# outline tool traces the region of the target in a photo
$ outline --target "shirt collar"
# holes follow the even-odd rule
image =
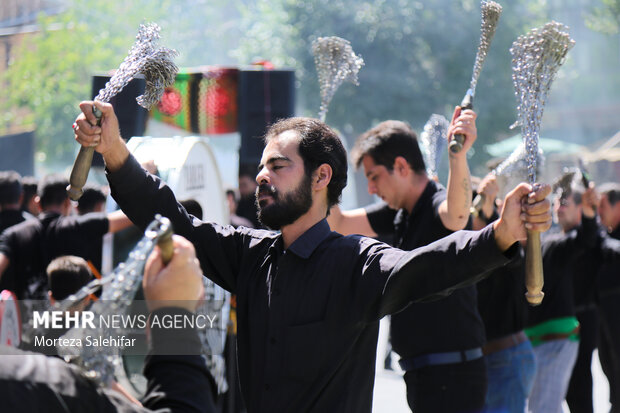
[[[394,221],[394,225],[397,226],[405,224],[407,220],[416,216],[419,210],[431,199],[433,195],[438,189],[438,184],[432,180],[429,179],[425,188],[413,208],[411,214],[404,208],[399,209],[395,216]]]
[[[314,251],[331,233],[331,231],[326,219],[323,219],[306,231],[292,243],[288,249],[290,251],[301,258],[308,259]]]

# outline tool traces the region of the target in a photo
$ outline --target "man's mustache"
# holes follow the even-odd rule
[[[278,197],[277,196],[277,192],[276,188],[272,185],[266,184],[262,184],[257,187],[256,192],[256,198],[258,199],[259,196],[266,195],[272,196],[274,198]]]

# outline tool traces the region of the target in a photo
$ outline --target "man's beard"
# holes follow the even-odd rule
[[[273,186],[266,184],[261,184],[256,191],[256,202],[258,210],[258,218],[261,223],[272,230],[279,230],[284,226],[291,224],[307,212],[312,205],[311,186],[311,177],[305,175],[296,189],[281,195]],[[273,198],[271,203],[263,207],[261,207],[258,201],[258,195],[268,194]]]

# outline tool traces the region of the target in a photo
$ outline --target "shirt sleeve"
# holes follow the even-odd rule
[[[234,293],[236,292],[237,277],[245,252],[254,239],[253,232],[265,232],[244,228],[237,230],[230,225],[224,226],[215,223],[203,222],[189,215],[177,201],[171,189],[158,177],[148,174],[131,154],[127,161],[119,170],[112,173],[106,172],[111,188],[111,194],[124,213],[140,228],[145,229],[158,213],[170,219],[175,233],[184,237],[192,242],[205,275],[223,288]]]
[[[369,223],[375,233],[382,235],[392,234],[394,231],[394,221],[397,211],[392,209],[384,202],[380,202],[368,206],[364,208],[366,212]]]
[[[5,255],[10,259],[12,256],[12,241],[11,243],[12,235],[12,231],[6,230],[0,235],[0,253],[4,254]]]
[[[381,244],[370,245],[363,256],[363,264],[360,301],[360,305],[366,307],[361,311],[367,315],[367,321],[377,320],[386,315],[396,313],[414,301],[423,301],[447,295],[456,289],[473,284],[489,275],[492,270],[509,262],[518,255],[519,247],[517,242],[506,253],[499,250],[496,243],[492,225],[480,231],[459,231],[424,247],[407,252]]]
[[[202,344],[194,328],[166,328],[154,326],[151,331],[151,350],[145,359],[144,374],[148,381],[146,394],[142,400],[144,407],[154,410],[165,409],[176,412],[210,412],[215,411],[213,394],[215,390],[213,381],[206,367],[205,360],[200,356]],[[178,308],[162,308],[152,313],[158,316],[171,315],[192,316],[189,311]],[[169,350],[178,348],[182,341],[183,354],[171,355]]]

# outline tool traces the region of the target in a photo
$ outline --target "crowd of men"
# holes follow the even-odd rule
[[[172,290],[189,296],[190,307],[157,309],[152,311],[194,311],[197,285],[193,281],[200,272],[236,296],[239,383],[248,412],[366,412],[371,411],[379,319],[390,315],[392,349],[398,354],[412,412],[560,412],[565,398],[573,412],[593,412],[590,362],[596,346],[609,383],[612,411],[620,411],[620,300],[620,185],[611,182],[597,187],[577,171],[569,171],[552,186],[520,184],[500,200],[497,178],[491,172],[473,189],[466,154],[477,139],[476,113],[456,107],[448,132],[448,140],[457,134],[465,136],[463,150],[449,156],[449,177],[445,188],[427,173],[415,132],[403,121],[385,121],[358,137],[349,160],[339,137],[325,123],[309,118],[289,118],[270,125],[257,177],[240,172],[239,200],[233,190],[228,195],[232,223],[208,223],[194,218],[159,177],[146,171],[131,155],[118,132],[118,122],[110,104],[83,102],[74,129],[77,141],[103,154],[112,197],[123,210],[108,214],[96,212],[106,196],[85,196],[76,214],[66,194],[67,180],[54,175],[41,180],[33,203],[25,200],[23,181],[13,172],[0,173],[0,289],[12,290],[19,299],[43,299],[49,292],[48,264],[58,256],[80,256],[98,270],[101,264],[101,236],[134,224],[143,230],[158,212],[169,218],[180,237],[176,239],[179,275],[160,264],[146,267],[152,283],[146,297],[174,299]],[[211,386],[202,379],[208,373],[195,357],[148,358],[145,370],[150,390],[142,401],[147,408],[166,406],[183,410],[216,411]],[[525,245],[527,231],[544,232],[551,226],[551,202],[547,198],[553,189],[553,209],[559,228],[541,239],[546,292],[541,306],[529,307],[525,298]],[[346,212],[337,206],[347,180],[348,161],[364,171],[370,192],[383,200],[379,203]],[[1,379],[13,383],[44,383],[52,378],[40,372],[10,376],[14,361],[0,357]],[[98,400],[118,396],[84,390],[73,369],[65,375],[80,393]],[[156,284],[158,273],[165,273],[160,282],[174,283],[177,276],[190,281],[175,289]],[[485,196],[480,210],[471,211],[472,199],[477,193]],[[99,127],[92,113],[93,103],[104,113]],[[177,338],[194,343],[196,337],[179,332]],[[187,383],[186,392],[166,376],[174,372],[176,383]],[[50,383],[58,399],[70,397]],[[142,409],[134,400],[127,409]],[[114,401],[109,410],[122,408]],[[202,386],[204,392],[187,392]],[[191,267],[197,257],[200,268]]]

